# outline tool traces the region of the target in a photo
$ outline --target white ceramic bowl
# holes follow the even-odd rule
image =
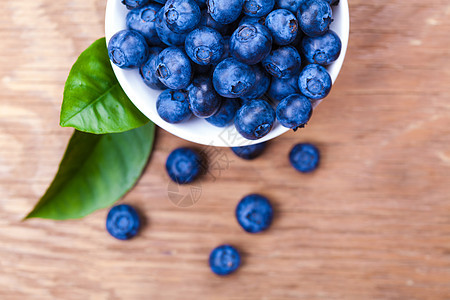
[[[203,119],[193,118],[187,122],[179,124],[170,124],[161,119],[156,110],[156,101],[160,92],[147,87],[141,78],[138,70],[123,70],[112,64],[112,66],[117,78],[123,89],[130,99],[138,109],[157,125],[169,132],[179,137],[196,143],[214,146],[230,147],[254,144],[269,140],[279,136],[289,130],[276,122],[271,132],[261,139],[255,141],[251,141],[244,138],[238,133],[233,124],[226,128],[219,128],[210,124]],[[338,34],[342,42],[342,48],[339,59],[326,68],[327,69],[334,83],[342,66],[347,49],[349,33],[349,12],[347,0],[340,0],[339,6],[333,6],[333,21],[330,28]],[[126,15],[128,11],[120,0],[108,0],[107,4],[105,22],[105,29],[106,41],[108,42],[115,33],[126,28]],[[320,101],[314,103],[315,108],[320,102]]]

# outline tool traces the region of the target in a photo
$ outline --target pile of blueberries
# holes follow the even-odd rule
[[[187,121],[194,115],[218,127],[225,127],[233,123],[240,134],[248,140],[258,140],[270,132],[276,120],[282,125],[294,130],[305,126],[311,117],[313,108],[312,102],[326,97],[330,91],[332,83],[331,78],[324,66],[329,65],[338,58],[341,50],[341,41],[337,34],[328,28],[333,20],[331,6],[338,3],[334,0],[154,0],[122,0],[129,10],[126,21],[128,29],[116,33],[108,43],[108,54],[114,64],[123,69],[139,68],[143,80],[150,88],[163,90],[156,103],[157,111],[162,119],[173,124]]]
[[[259,233],[269,228],[272,222],[273,216],[273,208],[269,200],[264,196],[257,194],[251,194],[244,197],[238,204],[235,211],[235,215],[238,223],[247,233]],[[189,148],[178,148],[173,151],[166,160],[166,170],[171,180],[178,184],[187,184],[192,182],[197,179],[203,172],[202,168],[204,165],[202,158],[198,152]],[[137,212],[131,205],[121,204],[112,208],[108,214],[106,223],[106,227],[109,233],[114,237],[118,239],[125,240],[132,238],[137,234],[141,223]],[[222,245],[215,248],[211,253],[209,259],[209,264],[212,271],[219,275],[227,275],[237,270],[240,265],[240,255],[237,249],[230,245]],[[289,159],[292,166],[298,171],[304,173],[308,173],[313,171],[319,166],[320,154],[318,148],[312,144],[306,143],[301,143],[294,146],[289,155]],[[255,159],[263,153],[268,143],[261,143],[256,145],[232,148],[233,152],[238,156],[247,160]]]

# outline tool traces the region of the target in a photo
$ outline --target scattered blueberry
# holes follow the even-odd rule
[[[183,89],[187,87],[190,83],[191,79],[193,75],[191,63],[189,59],[185,53],[179,48],[173,47],[164,49],[158,56],[156,71],[156,75],[159,80],[170,89]]]
[[[143,7],[134,9],[130,11],[127,15],[126,22],[128,28],[137,31],[143,35],[149,45],[158,46],[162,44],[162,43],[156,32],[156,16],[158,12],[162,7],[161,5],[155,3],[151,3]]]
[[[243,5],[244,0],[207,0],[208,11],[212,18],[218,22],[222,24],[230,24],[237,20],[241,13]]]
[[[257,99],[263,96],[268,90],[270,85],[270,81],[271,81],[270,77],[261,66],[257,65],[253,65],[252,68],[255,74],[256,78],[255,82],[253,86],[249,91],[249,92],[242,96],[241,99],[246,100],[252,100]]]
[[[293,13],[297,13],[298,10],[301,3],[305,2],[307,0],[276,0],[276,4],[277,4],[279,8],[286,9],[292,12]]]
[[[172,31],[176,33],[188,33],[197,27],[200,21],[201,17],[201,12],[199,7],[197,3],[193,0],[167,0],[164,7],[164,15],[168,28]]]
[[[268,29],[264,26],[258,23],[254,23],[252,24],[244,24],[238,27],[231,37],[230,42],[230,50],[232,55],[240,61],[250,65],[256,64],[264,59],[270,52],[272,48],[272,37]]]
[[[189,105],[188,95],[186,91],[182,90],[165,90],[160,94],[156,103],[157,111],[160,117],[167,122],[173,124],[180,123],[188,120],[192,115]]]
[[[299,53],[294,47],[290,46],[284,46],[286,47],[281,47],[273,51],[264,59],[262,63],[267,72],[268,72],[274,77],[283,79],[290,78],[299,73],[301,68],[301,58]]]
[[[216,90],[221,96],[231,98],[238,98],[248,93],[254,85],[256,81],[256,75],[251,67],[233,58],[227,58],[218,64],[213,73],[213,83]]]
[[[329,29],[325,34],[317,37],[305,37],[302,41],[301,45],[302,51],[309,63],[314,63],[322,65],[328,65],[335,61],[339,57],[341,50],[342,45],[341,41],[339,37],[336,33]]]
[[[267,17],[265,21],[265,25],[269,30],[272,35],[274,42],[279,45],[287,45],[292,43],[298,35],[299,25],[298,21],[293,13],[288,10],[284,9],[278,9],[271,12]]]
[[[113,63],[119,67],[124,69],[135,68],[139,67],[145,63],[149,54],[149,48],[145,39],[141,34],[136,31],[130,30],[122,30],[113,35],[108,44],[108,53],[109,57]]]
[[[110,235],[117,239],[122,240],[127,240],[137,235],[140,227],[140,220],[139,216],[137,212],[132,206],[123,204],[112,207],[107,216],[106,224],[106,228]]]
[[[311,118],[313,108],[310,100],[302,95],[296,94],[292,94],[281,101],[278,105],[276,111],[277,120],[279,121],[282,126],[295,130],[298,128],[304,127]]]
[[[254,159],[258,157],[263,153],[266,148],[267,143],[263,141],[263,143],[239,147],[233,147],[231,148],[232,150],[237,156],[246,160],[250,160]]]
[[[207,65],[211,64],[218,63],[222,57],[224,53],[224,40],[218,31],[211,28],[206,27],[202,27],[194,30],[188,35],[185,41],[185,49],[187,54],[192,61],[198,64],[203,65]]]
[[[184,44],[186,37],[188,33],[176,33],[170,30],[167,26],[167,25],[164,14],[164,8],[162,8],[158,13],[156,19],[156,29],[158,36],[162,42],[168,46],[181,46]]]
[[[175,183],[181,184],[185,184],[193,182],[201,173],[201,158],[199,154],[195,151],[189,148],[178,148],[171,152],[167,159],[166,164],[166,169],[169,176]]]
[[[156,76],[156,64],[158,57],[159,54],[163,49],[159,47],[151,47],[153,48],[149,48],[149,56],[147,61],[140,69],[140,74],[143,79],[144,83],[148,86],[153,89],[161,90],[166,89],[166,86],[163,84],[161,82]]]
[[[311,144],[307,143],[301,143],[294,146],[289,155],[290,162],[293,167],[298,171],[304,173],[312,172],[318,167],[320,159],[320,153],[317,147]]]
[[[238,132],[245,138],[252,140],[256,140],[261,138],[268,134],[272,128],[274,124],[275,118],[275,113],[271,105],[266,101],[257,99],[253,101],[248,102],[241,107],[237,113],[235,119],[235,126]]]
[[[207,122],[217,127],[225,127],[229,125],[233,122],[236,113],[240,107],[240,102],[236,99],[234,99],[224,98],[220,107],[218,111],[212,116],[206,119]]]
[[[127,9],[133,9],[138,8],[143,6],[149,2],[149,0],[122,0],[122,4],[126,5]]]
[[[298,75],[296,75],[287,79],[272,78],[271,84],[267,93],[271,100],[277,103],[279,102],[288,96],[292,94],[300,93],[298,85]]]
[[[256,17],[261,17],[267,15],[273,8],[275,4],[275,0],[244,0],[243,11],[245,15]]]
[[[239,223],[244,230],[250,233],[258,233],[267,229],[271,225],[273,217],[273,209],[269,201],[266,197],[256,194],[252,194],[243,198],[239,203],[236,208],[236,217]]]
[[[305,34],[309,36],[314,37],[324,34],[329,28],[330,24],[332,21],[332,11],[330,5],[327,1],[321,0],[306,0],[305,2],[301,3],[297,14],[297,17],[300,27]]]
[[[192,82],[187,89],[189,97],[190,109],[194,115],[200,118],[206,118],[211,116],[215,114],[221,106],[222,98],[218,95],[213,86],[211,78],[205,77],[196,77]]]
[[[318,100],[326,97],[329,93],[331,89],[332,83],[331,78],[329,74],[325,68],[319,65],[315,64],[310,64],[305,67],[301,72],[299,76],[298,82],[299,88],[301,93],[307,97],[314,100]]]
[[[237,270],[240,265],[241,261],[240,255],[236,248],[229,245],[221,245],[212,251],[209,257],[209,264],[212,271],[216,274],[221,276],[228,275]]]
[[[211,16],[206,9],[202,11],[201,15],[201,19],[199,25],[199,27],[201,27],[205,26],[216,30],[221,34],[223,35],[226,34],[227,29],[227,25],[220,23],[214,20]]]

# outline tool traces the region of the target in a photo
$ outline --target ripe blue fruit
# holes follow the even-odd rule
[[[167,0],[164,7],[164,15],[168,28],[172,31],[176,33],[188,33],[197,27],[200,21],[201,17],[201,12],[199,7],[197,3],[193,0]]]
[[[315,64],[310,64],[305,67],[301,72],[299,76],[298,82],[299,88],[301,93],[310,99],[317,100],[325,98],[329,93],[331,89],[332,83],[331,77],[325,68],[319,65]]]
[[[191,110],[194,115],[200,118],[205,118],[209,117],[213,115],[217,112],[221,105],[222,97],[218,95],[213,86],[211,78],[205,76],[201,76],[194,79],[187,89],[188,93],[189,101]]]
[[[156,103],[157,111],[160,117],[165,121],[172,124],[180,123],[186,121],[190,119],[192,115],[189,105],[188,95],[186,91],[182,90],[165,90],[160,94]]]
[[[267,144],[268,143],[264,142],[262,143],[239,147],[233,147],[231,148],[232,150],[237,156],[246,160],[250,160],[254,159],[258,157],[263,153],[266,148]]]
[[[158,90],[166,89],[166,86],[163,84],[161,82],[156,76],[156,70],[157,64],[156,64],[158,57],[159,54],[163,49],[159,47],[153,47],[149,49],[149,56],[147,61],[140,69],[140,74],[143,79],[144,83],[148,86],[153,89],[160,89]]]
[[[272,37],[268,29],[264,26],[257,23],[250,24],[246,23],[237,28],[232,35],[230,41],[230,49],[231,55],[238,59],[238,60],[247,64],[252,65],[262,61],[270,52],[272,48]]]
[[[216,274],[222,276],[228,275],[232,273],[238,269],[240,265],[241,261],[240,255],[237,249],[229,245],[221,245],[213,250],[210,254],[209,259],[209,264],[212,271]]]
[[[274,76],[274,77],[284,79],[292,77],[300,72],[301,64],[301,58],[298,52],[294,47],[290,46],[286,46],[277,49],[273,51],[264,59],[262,63],[267,72]]]
[[[275,4],[275,0],[244,0],[243,11],[247,16],[260,17],[267,15],[273,8]]]
[[[297,14],[297,18],[299,22],[299,26],[306,35],[313,37],[319,36],[323,34],[328,30],[330,25],[332,21],[332,11],[330,5],[327,1],[321,0],[308,0],[300,4]]]
[[[178,148],[171,152],[167,159],[166,164],[166,170],[168,174],[172,181],[179,184],[185,184],[193,182],[201,174],[202,168],[202,160],[200,155],[195,151],[189,148],[183,148]]]
[[[256,194],[252,194],[243,198],[239,203],[236,208],[235,214],[238,222],[244,230],[250,233],[258,233],[267,229],[268,229],[272,222],[273,216],[273,210],[272,206],[267,198],[263,196]]]
[[[300,93],[298,85],[298,81],[299,73],[290,78],[286,79],[272,78],[271,84],[267,93],[271,100],[277,103],[279,102],[288,96],[292,94]]]
[[[336,33],[329,29],[325,34],[317,37],[306,37],[302,40],[301,47],[303,53],[309,63],[314,63],[322,65],[328,65],[335,61],[339,57],[341,50],[342,45],[341,41],[339,37]]]
[[[154,46],[158,46],[162,44],[162,43],[157,34],[156,29],[156,18],[158,11],[163,7],[160,5],[155,3],[151,3],[143,7],[134,9],[128,13],[126,18],[126,22],[128,29],[134,30],[138,32],[143,35],[149,45]]]
[[[295,130],[304,127],[310,119],[312,114],[313,109],[310,100],[302,95],[298,94],[292,94],[281,101],[278,105],[276,111],[277,120],[279,121],[282,126]]]
[[[164,49],[158,56],[156,71],[156,75],[159,80],[166,86],[171,89],[184,89],[190,84],[193,73],[191,63],[189,59],[185,53],[179,48],[173,47]]]
[[[263,100],[258,99],[256,100],[247,102],[239,109],[236,115],[235,120],[235,126],[238,132],[245,138],[251,140],[256,140],[261,138],[268,134],[272,128],[274,124],[275,118],[275,113],[273,109],[270,104]]]
[[[252,70],[254,71],[256,80],[252,88],[250,88],[249,92],[242,96],[241,99],[246,100],[252,100],[257,99],[264,95],[267,91],[269,88],[271,79],[270,78],[270,77],[261,66],[257,64],[252,66]]]
[[[293,13],[297,13],[297,11],[299,8],[300,4],[306,1],[307,0],[277,0],[276,2],[279,8],[286,9],[292,12]]]
[[[140,220],[139,216],[137,212],[132,206],[123,204],[112,207],[107,216],[106,223],[106,228],[110,235],[117,239],[122,240],[127,240],[137,235],[140,227]]]
[[[201,27],[192,31],[187,37],[185,41],[185,49],[187,54],[192,61],[198,64],[202,65],[206,65],[218,63],[222,57],[224,53],[224,40],[218,31],[211,28],[205,27]]]
[[[108,53],[109,57],[114,64],[123,69],[137,68],[145,63],[149,54],[149,48],[144,38],[141,34],[136,31],[130,30],[122,30],[113,35],[108,44]]]
[[[226,34],[227,30],[227,25],[219,23],[213,19],[206,9],[201,11],[201,19],[199,25],[199,27],[201,27],[205,26],[216,30],[221,34],[223,35]]]
[[[236,113],[240,107],[240,103],[239,100],[235,99],[224,98],[220,107],[218,111],[212,116],[206,119],[206,121],[214,126],[219,127],[225,127],[233,123]]]
[[[319,149],[315,146],[311,144],[307,143],[301,143],[294,146],[289,155],[289,159],[292,166],[298,171],[304,173],[308,173],[314,171],[318,167],[320,159],[320,154]]]
[[[256,82],[256,75],[251,67],[233,58],[226,58],[216,66],[213,75],[213,83],[216,90],[221,96],[231,98],[238,98],[249,92]]]
[[[290,44],[294,41],[298,34],[299,26],[298,21],[293,13],[288,10],[284,9],[278,9],[273,11],[267,16],[265,21],[265,25],[269,30],[272,35],[274,43],[281,45],[286,45]]]
[[[218,22],[222,24],[230,24],[237,20],[241,13],[243,5],[244,0],[207,0],[208,11],[212,18]]]
[[[127,8],[128,9],[133,9],[138,8],[143,6],[149,2],[149,0],[122,0],[122,4],[124,4]]]
[[[168,28],[166,20],[164,14],[164,8],[161,8],[156,17],[156,29],[158,36],[162,42],[168,46],[181,46],[184,44],[186,37],[189,33],[176,33],[172,31]]]
[[[267,16],[259,17],[254,17],[246,15],[240,20],[239,25],[240,26],[244,24],[249,24],[258,23],[262,25],[264,25],[266,17]]]

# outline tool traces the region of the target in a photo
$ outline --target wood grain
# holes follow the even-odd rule
[[[20,221],[43,193],[52,179],[72,130],[58,127],[64,81],[78,54],[103,33],[105,1],[60,0],[18,0],[5,3],[0,12],[0,299],[403,299],[450,299],[450,6],[448,1],[434,0],[350,1],[351,31],[348,55],[340,76],[329,98],[315,111],[311,125],[297,133],[289,133],[272,142],[263,157],[252,162],[240,161],[228,148],[220,152],[231,161],[228,170],[213,170],[200,181],[202,192],[200,200],[191,208],[177,208],[168,199],[168,179],[163,166],[168,153],[176,146],[195,146],[159,130],[155,150],[148,168],[137,186],[123,201],[138,206],[148,223],[139,237],[129,242],[119,242],[108,236],[104,228],[106,210],[100,211],[83,220],[64,222],[40,220]],[[234,207],[241,197],[250,192],[260,192],[271,198],[277,208],[273,227],[266,233],[250,237],[239,228],[233,216]],[[206,262],[210,249],[222,243],[233,243],[244,253],[244,266],[235,274],[227,278],[218,278],[210,273]],[[320,170],[310,175],[297,174],[288,164],[287,154],[294,143],[301,141],[315,142],[321,148],[323,159]]]

